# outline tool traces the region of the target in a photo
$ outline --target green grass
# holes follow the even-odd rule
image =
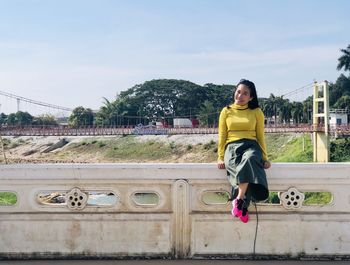
[[[0,206],[7,206],[16,204],[17,200],[17,197],[15,193],[11,192],[0,192]]]
[[[122,138],[110,141],[104,148],[106,148],[105,153],[106,158],[113,159],[117,159],[132,161],[137,161],[139,162],[151,160],[167,160],[174,156],[178,155],[182,152],[181,148],[177,146],[174,142],[167,144],[160,142],[151,141],[143,142],[139,142],[132,136],[127,136]]]
[[[280,200],[278,196],[278,193],[276,192],[271,192],[270,191],[269,196],[266,202],[266,203],[273,204],[280,204]]]
[[[144,142],[136,140],[135,136],[128,136],[110,141],[105,147],[105,157],[110,160],[117,161],[130,161],[145,162],[150,161],[173,162],[182,157],[187,156],[184,162],[209,162],[216,161],[217,151],[216,142],[212,141],[203,145],[185,145],[172,142],[168,143],[153,141],[148,141]],[[200,156],[199,160],[196,159]]]
[[[271,162],[313,162],[313,153],[312,134],[295,134],[293,137],[293,134],[266,134],[266,143],[268,151],[268,155]],[[330,162],[350,162],[350,137],[339,139],[334,139],[330,141]]]
[[[279,156],[280,153],[284,151],[285,148],[286,150],[286,144],[292,139],[297,136],[290,134],[283,134],[272,133],[268,134],[265,134],[265,137],[268,154],[270,160],[272,160]]]
[[[305,198],[304,205],[323,205],[331,203],[332,199],[332,194],[328,192],[305,192]]]
[[[273,162],[312,162],[313,158],[313,150],[311,138],[310,134],[304,134],[300,136],[297,135],[293,137],[290,135],[277,135],[267,136],[266,143],[267,141],[269,159]]]
[[[305,195],[305,199],[304,200],[303,205],[325,205],[331,203],[332,199],[332,194],[328,192],[305,192],[304,195]],[[266,202],[266,203],[273,204],[280,204],[280,200],[278,196],[278,192],[270,192],[269,197]]]

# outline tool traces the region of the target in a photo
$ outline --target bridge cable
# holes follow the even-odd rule
[[[5,97],[13,98],[19,100],[21,100],[25,102],[42,106],[51,108],[58,109],[66,111],[72,111],[73,109],[56,105],[35,100],[27,98],[13,94],[6,92],[0,91],[0,95],[7,96]]]
[[[313,87],[311,86],[315,83],[313,82],[311,83],[310,83],[294,90],[286,93],[280,96],[283,97],[288,96],[293,94],[296,93],[297,93],[307,88]]]

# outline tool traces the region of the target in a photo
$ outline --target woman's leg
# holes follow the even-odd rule
[[[238,194],[237,199],[241,199],[243,200],[247,190],[249,183],[242,183],[238,184]]]

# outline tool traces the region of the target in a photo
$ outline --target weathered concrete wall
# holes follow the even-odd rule
[[[0,258],[57,257],[160,257],[183,258],[212,257],[250,257],[253,253],[253,246],[257,219],[254,206],[250,207],[251,220],[245,225],[230,215],[231,204],[225,202],[212,200],[212,196],[219,192],[223,194],[230,191],[225,171],[217,169],[215,164],[57,164],[49,165],[3,165],[0,169],[0,192],[9,191],[16,193],[18,200],[16,204],[11,206],[0,206]],[[274,164],[267,172],[271,191],[281,192],[281,204],[258,204],[258,231],[256,243],[256,255],[261,256],[293,258],[304,257],[339,257],[346,258],[350,256],[350,163],[306,164],[297,164]],[[302,205],[303,194],[309,191],[317,192],[324,191],[332,193],[333,198],[330,204],[307,206]],[[101,196],[116,198],[113,203],[94,203],[89,199]],[[153,201],[142,203],[136,198],[149,194]]]

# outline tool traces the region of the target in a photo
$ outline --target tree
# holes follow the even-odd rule
[[[279,108],[279,114],[280,122],[289,124],[292,117],[291,113],[292,109],[292,106],[288,99],[285,99],[285,100],[281,98],[281,104]]]
[[[230,104],[233,103],[233,95],[235,88],[235,86],[231,85],[217,85],[210,83],[203,85],[204,93],[207,96],[205,98],[211,102],[212,102],[214,108],[219,111],[225,106]]]
[[[311,124],[313,123],[312,115],[313,109],[313,96],[309,96],[306,100],[304,100],[302,104],[303,104],[303,110],[302,123],[306,123]]]
[[[7,117],[7,125],[16,125],[17,123],[17,118],[15,113],[10,113]]]
[[[118,116],[118,110],[117,106],[116,101],[110,102],[108,99],[104,98],[104,106],[100,107],[100,108],[97,114],[96,120],[96,124],[99,125],[116,125]]]
[[[145,83],[136,85],[129,89],[120,93],[114,101],[109,101],[105,99],[104,105],[100,109],[97,116],[97,124],[110,123],[117,119],[119,124],[128,124],[133,125],[139,123],[146,123],[150,121],[160,120],[164,120],[171,125],[173,117],[188,117],[195,118],[200,112],[203,114],[202,109],[204,102],[208,99],[212,104],[215,112],[232,102],[232,95],[234,86],[226,85],[220,85],[208,84],[201,86],[191,82],[183,80],[167,79],[159,79],[145,82]]]
[[[344,95],[340,97],[337,101],[334,106],[334,108],[339,109],[349,109],[350,107],[350,96],[348,95]]]
[[[84,126],[88,126],[93,125],[94,116],[92,110],[89,108],[85,108],[81,106],[75,108],[69,118],[69,125],[74,126],[72,127]]]
[[[293,102],[292,105],[291,112],[291,116],[293,120],[293,123],[296,124],[301,123],[303,119],[303,103],[299,102]]]
[[[53,115],[48,114],[45,114],[34,117],[32,124],[35,125],[45,125],[43,126],[50,125],[58,125],[58,123],[56,119]]]
[[[19,126],[27,125],[31,125],[33,120],[33,116],[26,112],[19,111],[15,113],[11,113],[7,116],[6,123],[9,125],[21,125]]]
[[[288,115],[287,111],[290,111],[289,108],[288,104],[285,104],[286,101],[289,103],[289,101],[288,100],[284,100],[283,97],[274,96],[274,94],[270,94],[269,98],[260,100],[260,106],[265,115],[266,118],[274,118],[274,123],[277,124],[277,117],[279,118],[278,122],[282,122],[290,118],[289,113]]]
[[[274,115],[273,98],[271,97],[272,93],[269,98],[263,98],[259,99],[259,103],[260,107],[262,110],[266,119],[267,119],[268,123],[271,121]]]
[[[341,70],[343,67],[345,72],[346,71],[350,70],[350,45],[347,45],[349,46],[345,49],[341,49],[341,51],[343,54],[342,56],[338,58],[338,61],[337,70]]]
[[[99,125],[114,125],[112,126],[119,125],[135,125],[139,123],[144,123],[146,120],[139,117],[142,113],[139,106],[136,104],[132,104],[129,102],[134,100],[129,98],[121,98],[118,94],[116,100],[110,101],[104,97],[104,106],[100,107],[99,111],[97,112],[96,119],[96,124]]]
[[[214,107],[212,102],[208,100],[206,100],[203,104],[199,113],[198,116],[199,121],[201,125],[209,126],[209,125],[213,126],[217,126],[218,122],[218,113],[216,109]]]
[[[27,112],[18,111],[17,113],[16,111],[17,124],[22,126],[25,125],[31,125],[34,117],[30,114]]]
[[[344,100],[341,98],[344,96],[350,96],[350,78],[346,77],[343,73],[338,78],[335,83],[330,83],[329,88],[329,96],[330,106],[334,108],[339,108],[340,105],[344,105]],[[337,101],[342,100],[342,103]],[[350,105],[346,107],[350,108]]]
[[[7,119],[7,115],[3,113],[1,113],[0,116],[0,125],[6,124]]]

